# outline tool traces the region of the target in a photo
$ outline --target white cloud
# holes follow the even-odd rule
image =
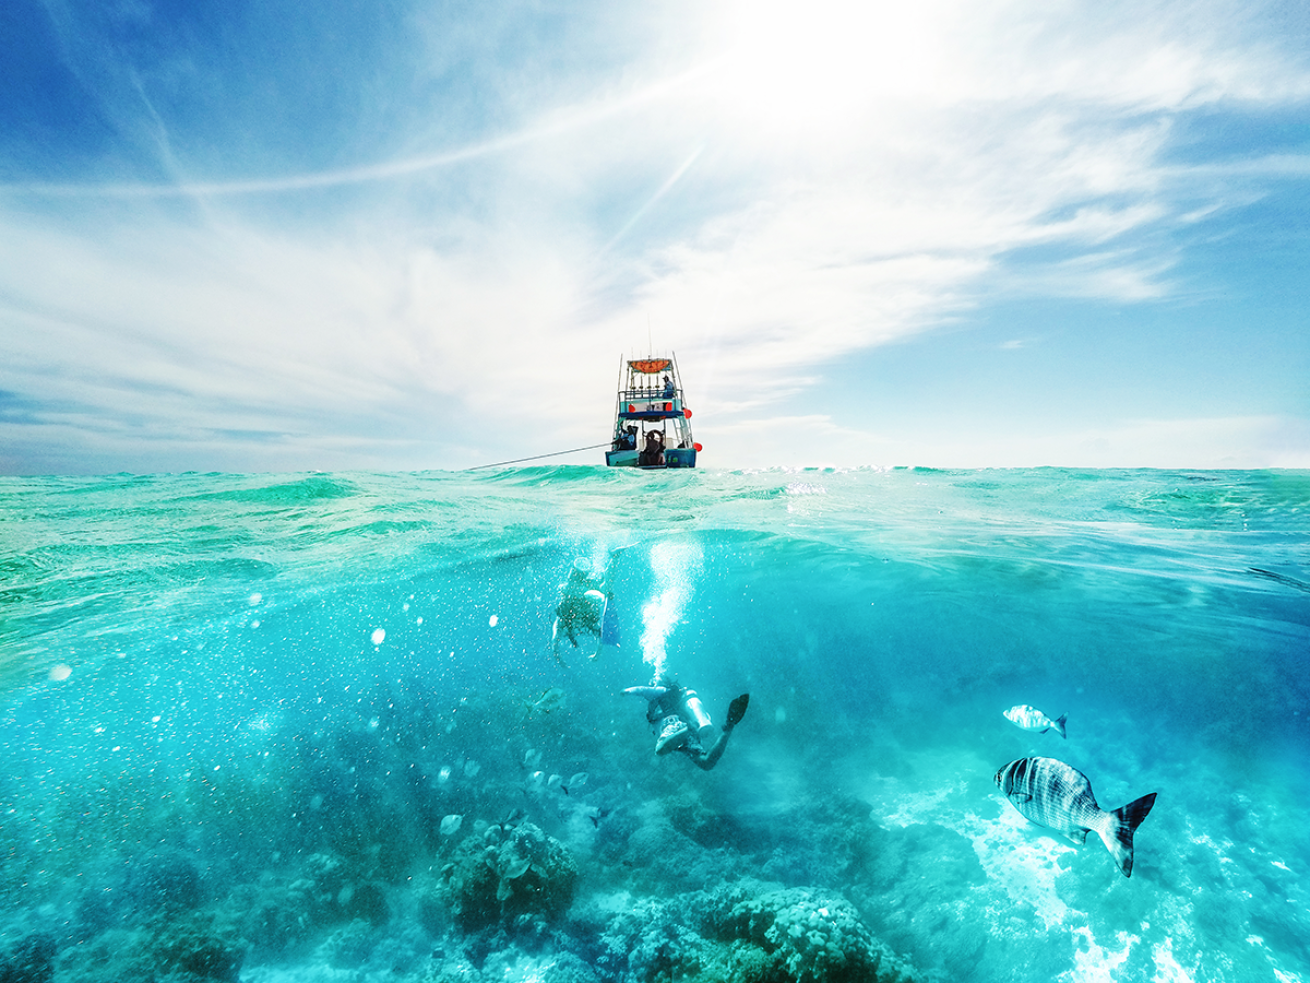
[[[1028,429],[1011,427],[1004,432],[990,432],[964,420],[956,430],[901,428],[881,432],[844,425],[824,415],[753,418],[724,426],[703,424],[696,436],[705,444],[705,460],[710,463],[717,448],[731,446],[736,468],[798,467],[915,466],[955,468],[1003,467],[1164,468],[1226,469],[1310,468],[1310,420],[1278,417],[1252,417],[1133,420],[1106,421],[1102,426],[1065,428],[1035,423]]]
[[[615,358],[647,341],[678,350],[698,402],[749,458],[750,417],[814,386],[823,365],[933,329],[999,297],[1087,297],[1131,304],[1169,296],[1182,253],[1176,230],[1209,221],[1252,191],[1230,182],[1305,175],[1300,157],[1182,166],[1172,154],[1176,115],[1219,102],[1280,105],[1310,96],[1305,60],[1244,5],[973,3],[941,0],[905,7],[763,1],[720,9],[700,30],[678,26],[589,81],[585,65],[542,89],[591,95],[547,111],[535,89],[501,91],[506,131],[399,157],[289,176],[103,187],[108,205],[74,187],[24,199],[27,213],[0,213],[0,292],[6,299],[0,388],[66,408],[39,439],[150,443],[196,457],[242,430],[247,452],[282,435],[340,461],[372,437],[379,461],[401,443],[434,465],[472,463],[548,439],[524,428],[552,426],[564,445],[607,432]],[[807,433],[808,448],[861,446],[870,455],[914,450],[902,442],[836,432],[811,419],[769,423]],[[269,211],[265,194],[347,185],[370,189],[352,199],[323,195],[295,221]],[[1156,438],[1115,430],[1110,447],[1147,446]],[[699,37],[701,46],[672,60],[673,36]],[[1216,445],[1231,443],[1231,429],[1211,430]],[[990,440],[997,455],[1024,456]],[[974,460],[974,444],[953,449]]]

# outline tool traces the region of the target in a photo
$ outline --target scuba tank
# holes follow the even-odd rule
[[[686,690],[683,694],[682,706],[685,712],[685,716],[700,738],[704,739],[713,728],[711,721],[696,693],[692,690]]]

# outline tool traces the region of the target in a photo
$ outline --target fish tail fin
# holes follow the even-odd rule
[[[1067,713],[1063,714],[1052,723],[1062,738],[1067,738],[1066,727]]]
[[[1150,793],[1110,813],[1106,828],[1100,831],[1103,839],[1121,872],[1126,878],[1131,876],[1134,855],[1133,840],[1135,831],[1152,809],[1158,793]]]

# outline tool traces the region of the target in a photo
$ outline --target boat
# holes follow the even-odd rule
[[[675,355],[621,360],[617,389],[615,419],[611,449],[606,452],[606,466],[650,469],[694,468],[701,445],[693,440],[691,426],[692,411],[686,407]]]

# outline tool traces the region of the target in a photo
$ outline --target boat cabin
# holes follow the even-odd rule
[[[693,414],[685,405],[675,357],[625,360],[621,363],[617,391],[615,421],[611,448],[606,454],[606,465],[651,469],[694,468],[700,445],[693,441],[690,420]]]

